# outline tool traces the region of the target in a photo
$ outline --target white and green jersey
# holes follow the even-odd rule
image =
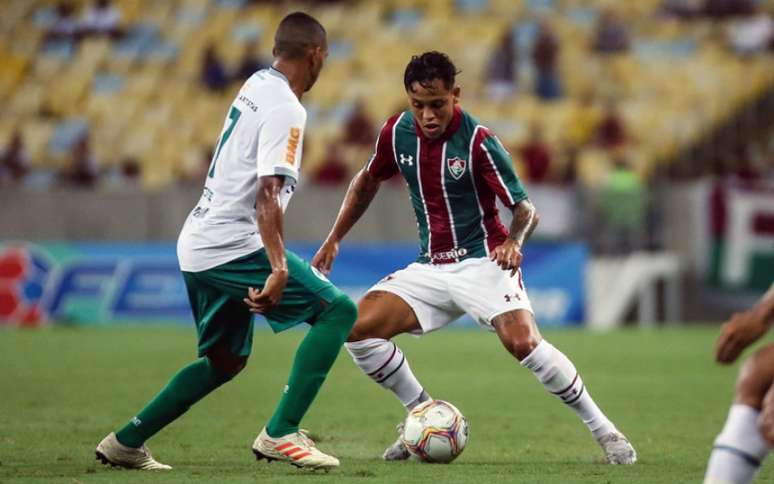
[[[259,176],[285,175],[285,183],[281,196],[282,208],[286,208],[295,188],[299,175],[306,111],[292,91],[285,76],[272,67],[255,73],[244,84],[230,107],[209,168],[202,196],[188,217],[178,238],[177,251],[181,271],[200,272],[228,262],[256,251],[263,246],[257,225],[255,206]]]

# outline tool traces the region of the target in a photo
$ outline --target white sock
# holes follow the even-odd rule
[[[536,377],[548,391],[558,396],[564,403],[575,411],[597,440],[604,435],[616,430],[615,427],[599,408],[586,389],[580,376],[571,361],[561,352],[545,340],[542,340],[528,356],[521,361],[521,365],[531,370]]]
[[[723,429],[714,442],[714,447],[709,460],[704,482],[706,484],[746,484],[751,482],[769,451],[769,447],[761,435],[757,425],[759,411],[746,405],[735,404],[731,407]]]
[[[346,348],[359,368],[375,381],[385,388],[391,390],[408,410],[420,403],[430,398],[414,375],[402,351],[391,341],[375,338],[369,338],[361,341],[346,343]]]

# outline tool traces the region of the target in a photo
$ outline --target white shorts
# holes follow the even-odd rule
[[[444,327],[466,313],[480,325],[489,330],[494,330],[491,322],[496,316],[513,310],[524,309],[533,312],[522,280],[521,269],[512,278],[509,271],[504,271],[494,262],[486,258],[470,258],[458,263],[436,265],[413,263],[401,270],[389,275],[372,287],[368,291],[385,291],[395,294],[405,301],[413,310],[422,329],[414,334],[427,333]]]

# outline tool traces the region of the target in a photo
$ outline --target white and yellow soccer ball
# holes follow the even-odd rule
[[[410,411],[404,423],[404,427],[401,439],[411,453],[422,461],[432,463],[449,463],[461,454],[467,443],[469,430],[467,420],[461,412],[451,403],[441,400],[431,400],[422,403]]]

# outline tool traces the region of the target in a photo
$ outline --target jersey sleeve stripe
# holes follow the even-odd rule
[[[396,146],[396,134],[397,128],[406,113],[404,111],[395,121],[392,127],[392,140],[393,158],[395,162],[396,166],[399,166],[397,151]]]
[[[421,142],[419,137],[416,138],[417,149],[416,156],[416,173],[420,196],[422,203],[427,225],[428,240],[427,247],[428,256],[432,262],[432,227],[426,201],[424,192],[422,186],[422,181],[420,157],[421,153]]]
[[[516,202],[513,198],[498,169],[488,149],[486,148],[485,143],[482,142],[480,145],[484,152],[491,165],[494,172],[502,188],[502,190],[506,196],[510,206],[515,206]]]
[[[374,147],[373,153],[366,164],[365,170],[381,179],[386,179],[400,172],[400,168],[396,159],[395,134],[397,124],[405,113],[400,113],[392,116],[384,123],[379,131]],[[389,163],[391,159],[394,163]]]
[[[454,219],[445,182],[446,161],[446,154],[447,142],[443,143],[440,167],[441,168],[440,175],[441,187],[448,215],[454,250],[458,249],[458,241],[456,232],[456,228],[454,223]],[[459,257],[455,255],[455,261],[459,262]]]
[[[474,129],[471,139],[469,149],[468,163],[470,171],[472,183],[476,200],[481,218],[480,223],[484,236],[485,241],[484,246],[487,256],[489,256],[489,249],[487,241],[488,241],[488,232],[484,220],[485,216],[476,185],[475,180],[474,165],[473,160],[474,155],[473,150],[475,141],[481,126],[477,125]]]
[[[366,165],[366,171],[370,171],[373,162],[377,155],[379,145],[381,137],[382,132],[389,122],[389,120],[383,124],[378,133],[374,146],[374,152],[369,160]]]

